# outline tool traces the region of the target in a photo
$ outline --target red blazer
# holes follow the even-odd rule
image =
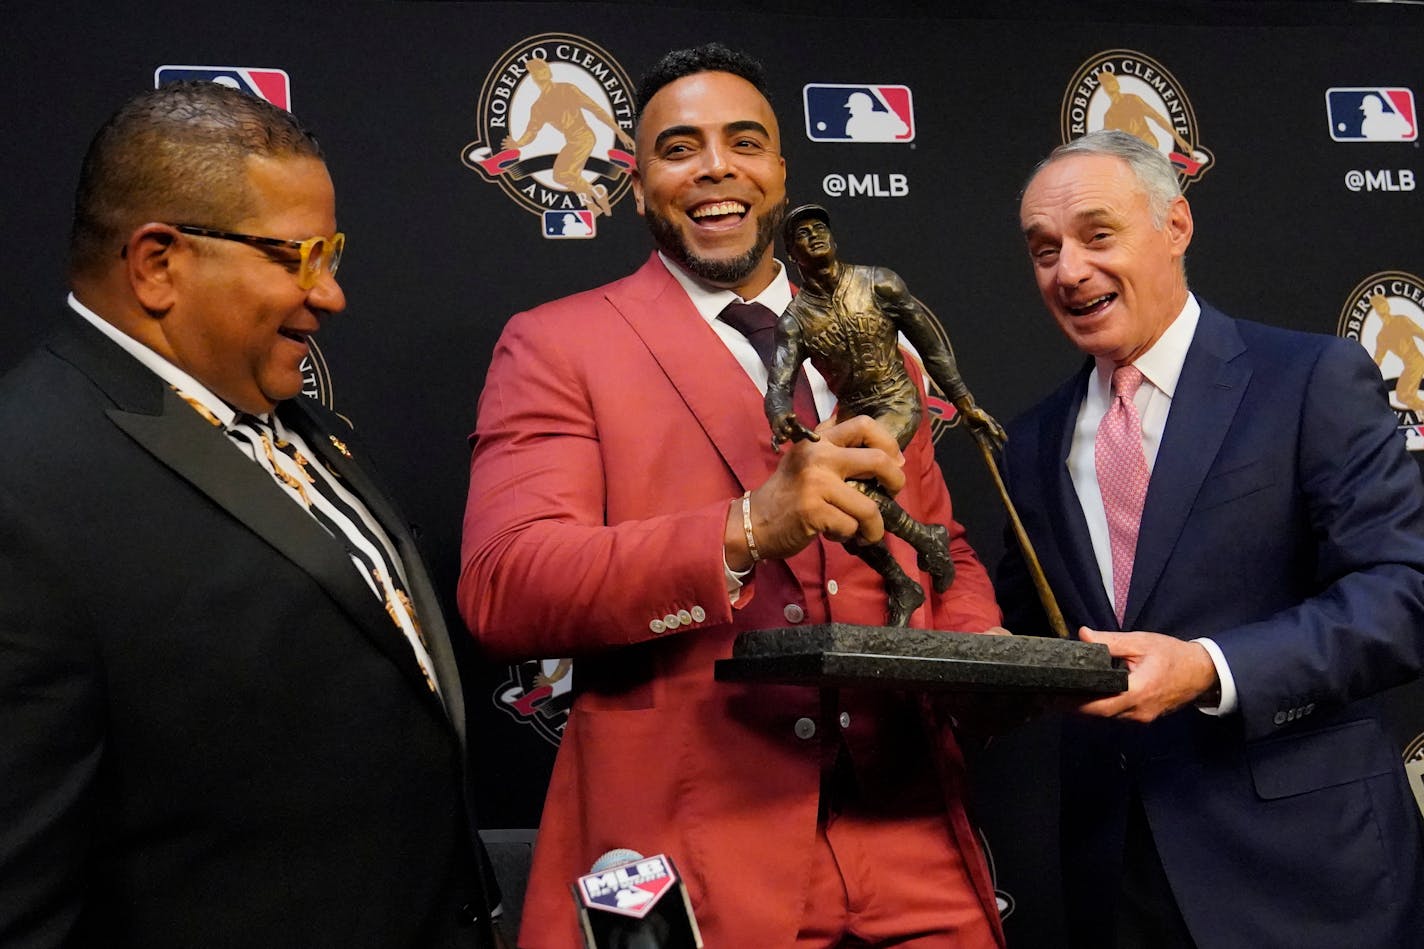
[[[460,609],[482,647],[501,660],[575,656],[579,693],[555,764],[536,846],[520,944],[535,949],[568,949],[578,944],[569,883],[616,846],[672,856],[684,874],[708,946],[786,945],[793,942],[803,907],[817,819],[820,741],[797,737],[797,720],[820,721],[817,690],[797,687],[750,687],[713,681],[714,660],[727,656],[738,632],[794,622],[884,624],[882,578],[835,543],[816,542],[790,561],[761,563],[735,608],[728,603],[723,570],[723,531],[729,503],[767,478],[777,463],[759,391],[655,255],[631,277],[521,313],[510,321],[497,346],[479,405],[463,540]],[[883,695],[847,695],[852,724],[843,732],[858,768],[911,781],[917,776],[940,781],[956,838],[990,918],[997,919],[990,877],[961,803],[963,763],[951,733],[910,702]],[[911,622],[923,628],[982,631],[1001,621],[987,576],[956,523],[925,425],[905,450],[908,482],[898,499],[914,516],[950,525],[958,578],[943,597],[920,575],[929,597]],[[915,575],[913,550],[891,537],[899,562]]]

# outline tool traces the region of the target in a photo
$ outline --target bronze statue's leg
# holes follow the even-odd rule
[[[917,553],[917,565],[929,573],[937,593],[944,593],[952,583],[955,575],[955,567],[948,551],[948,530],[944,525],[922,523],[910,517],[904,509],[876,484],[858,480],[855,485],[864,493],[876,501],[881,511],[886,530],[910,543]]]
[[[887,594],[888,616],[886,626],[905,627],[915,609],[924,603],[925,596],[923,588],[903,571],[883,542],[873,545],[845,544],[846,549],[869,565],[884,577]]]

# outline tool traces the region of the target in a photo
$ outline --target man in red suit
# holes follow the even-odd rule
[[[708,946],[1000,946],[1003,939],[988,870],[962,805],[963,761],[947,720],[914,696],[846,691],[825,707],[813,688],[752,686],[715,682],[713,670],[740,631],[805,623],[883,624],[886,603],[880,576],[840,546],[852,536],[874,541],[884,534],[877,506],[845,480],[875,476],[917,519],[949,525],[957,579],[945,594],[932,594],[910,619],[913,627],[979,632],[996,627],[1001,617],[983,568],[956,523],[925,425],[901,452],[887,433],[866,417],[820,424],[821,439],[774,452],[762,407],[767,370],[743,331],[719,318],[729,303],[755,302],[778,314],[791,300],[791,286],[771,247],[786,204],[779,131],[754,60],[715,44],[667,54],[640,84],[635,197],[659,249],[634,275],[513,317],[497,346],[480,403],[464,532],[460,609],[485,650],[507,660],[574,655],[579,691],[555,766],[538,838],[520,942],[532,949],[568,949],[579,942],[568,884],[614,847],[673,856],[684,876]],[[896,559],[929,590],[909,545],[889,537]],[[834,399],[813,373],[817,415],[831,418]]]

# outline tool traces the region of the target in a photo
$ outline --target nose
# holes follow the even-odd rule
[[[338,313],[345,309],[346,303],[344,292],[336,278],[330,271],[323,268],[319,274],[316,282],[308,292],[308,301],[312,307],[330,313]]]
[[[1074,242],[1065,241],[1058,253],[1057,265],[1055,269],[1055,279],[1060,286],[1073,287],[1082,283],[1089,275],[1090,270],[1086,253]]]
[[[701,163],[700,177],[709,179],[720,180],[731,176],[732,172],[731,153],[729,148],[722,143],[713,141],[707,144],[702,150],[700,156]]]

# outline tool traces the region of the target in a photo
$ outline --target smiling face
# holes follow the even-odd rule
[[[1172,198],[1161,227],[1155,227],[1147,194],[1126,162],[1107,154],[1077,154],[1051,162],[1032,179],[1021,202],[1021,221],[1039,290],[1047,307],[1069,340],[1081,351],[1127,366],[1155,343],[1185,305],[1187,293],[1183,259],[1193,231],[1190,209],[1182,196]]]
[[[638,212],[646,217],[658,248],[705,284],[752,297],[764,289],[776,273],[771,247],[785,207],[785,164],[780,152],[779,131],[770,105],[750,82],[726,72],[701,72],[673,81],[655,93],[643,110],[636,137],[637,169],[633,183]]]
[[[255,414],[268,412],[279,402],[301,393],[301,363],[311,351],[306,339],[319,328],[322,319],[345,308],[345,296],[333,276],[323,268],[311,290],[303,290],[298,283],[299,253],[294,249],[268,248],[198,236],[178,235],[172,252],[173,305],[157,321],[158,351],[234,407]],[[251,213],[240,220],[218,222],[225,230],[261,236],[300,240],[316,235],[331,236],[336,231],[334,189],[323,162],[305,157],[251,157],[247,159],[247,181],[253,201]]]

